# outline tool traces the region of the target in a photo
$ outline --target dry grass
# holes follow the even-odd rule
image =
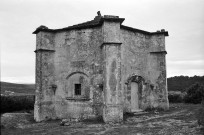
[[[106,124],[102,122],[87,121],[76,123],[71,124],[73,125],[67,126],[60,126],[60,121],[54,121],[44,122],[40,123],[30,122],[30,124],[26,123],[25,126],[22,126],[16,129],[2,129],[2,134],[5,135],[13,134],[20,135],[24,134],[25,135],[35,134],[56,135],[95,135],[103,134],[106,135],[203,135],[203,128],[197,124],[196,113],[200,107],[200,105],[190,104],[171,104],[169,111],[152,112],[145,114],[136,115],[132,115],[126,116],[125,121],[121,124],[116,124],[112,125]]]

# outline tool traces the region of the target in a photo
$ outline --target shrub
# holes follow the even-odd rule
[[[170,103],[179,103],[183,102],[183,100],[182,95],[178,94],[169,94],[168,97]]]
[[[187,93],[184,98],[184,102],[187,103],[192,103],[197,104],[201,103],[202,99],[204,96],[204,88],[201,84],[197,83],[196,83],[192,85],[187,89]]]
[[[27,95],[23,96],[1,96],[1,115],[2,113],[11,112],[25,110],[33,110],[34,106],[35,96],[33,95]]]

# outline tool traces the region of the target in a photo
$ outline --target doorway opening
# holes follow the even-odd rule
[[[127,99],[130,104],[129,108],[130,110],[128,111],[135,113],[133,112],[138,112],[142,111],[141,109],[142,93],[142,89],[143,85],[142,85],[144,81],[143,77],[139,76],[135,74],[133,74],[129,76],[125,84],[127,85]]]
[[[134,82],[131,82],[131,110],[132,112],[136,112],[140,110],[139,107],[139,103],[138,88],[138,83]]]

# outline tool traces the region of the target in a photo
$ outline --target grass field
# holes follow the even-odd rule
[[[35,94],[35,84],[19,84],[4,82],[0,82],[1,84],[1,94],[6,95],[10,94],[15,95],[27,95],[25,94],[29,95],[31,94],[31,95]]]
[[[195,115],[196,111],[200,108],[200,104],[194,105],[196,104],[184,104],[180,103],[178,104],[170,104],[170,108],[169,111],[156,112],[154,111],[145,114],[135,115],[125,115],[124,119],[125,119],[123,123],[119,124],[112,125],[106,124],[102,122],[92,120],[75,123],[69,126],[60,126],[60,120],[51,121],[38,123],[31,121],[25,124],[21,123],[20,128],[8,129],[2,129],[1,132],[2,135],[42,135],[40,134],[47,135],[103,135],[160,135],[203,135],[204,131],[202,127],[198,125]],[[32,115],[29,116],[32,117]]]

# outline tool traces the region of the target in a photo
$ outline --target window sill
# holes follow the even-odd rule
[[[79,101],[89,101],[90,99],[91,98],[81,97],[66,97],[66,100]]]

